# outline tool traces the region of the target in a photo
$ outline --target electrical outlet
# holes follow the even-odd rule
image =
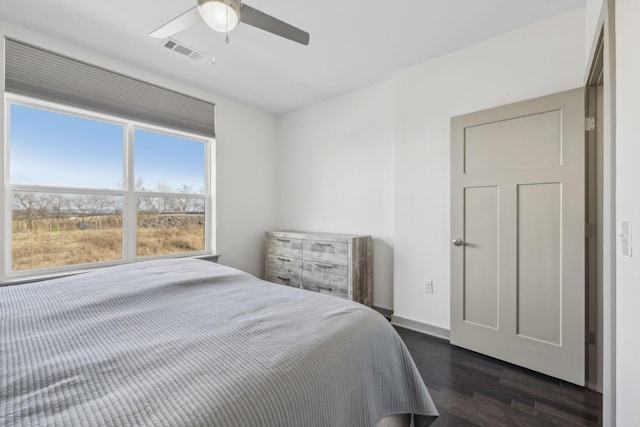
[[[433,280],[425,280],[424,283],[424,292],[427,293],[433,293]]]

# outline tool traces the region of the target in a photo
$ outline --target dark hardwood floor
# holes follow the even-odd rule
[[[601,394],[556,379],[451,345],[446,341],[402,328],[395,327],[412,355],[441,416],[432,426],[437,427],[453,426],[457,427],[474,426],[601,426],[602,403]]]

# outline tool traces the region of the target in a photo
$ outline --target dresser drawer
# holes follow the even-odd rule
[[[303,240],[303,259],[345,266],[349,265],[349,260],[348,251],[349,245],[345,243],[325,242],[318,240]]]
[[[302,258],[302,239],[296,239],[281,237],[268,237],[266,242],[267,248],[267,254],[275,256],[281,256],[291,258]]]
[[[277,271],[278,273],[285,272],[293,274],[301,275],[302,271],[302,260],[298,258],[280,256],[268,255],[267,260],[267,271]]]
[[[337,296],[344,298],[348,298],[349,294],[348,290],[349,286],[348,281],[348,267],[339,265],[312,261],[303,261],[302,284],[302,288],[304,289]]]
[[[291,258],[268,256],[267,264],[266,279],[268,281],[293,287],[300,288],[302,280],[302,269],[301,260],[297,258]]]
[[[302,287],[303,289],[320,293],[334,296],[347,299],[349,298],[348,293],[348,287],[341,287],[334,285],[327,284],[323,282],[319,282],[312,280],[304,280]]]

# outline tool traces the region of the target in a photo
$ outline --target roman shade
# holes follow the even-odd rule
[[[215,137],[215,104],[173,91],[65,56],[12,39],[5,39],[5,90],[10,93],[18,94],[80,108],[210,137]]]

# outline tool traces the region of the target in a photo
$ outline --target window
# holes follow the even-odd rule
[[[205,207],[206,203],[205,178],[206,174],[205,155],[205,145],[201,142],[135,128],[134,168],[137,214],[137,256],[161,255],[205,250]]]
[[[22,276],[74,269],[83,266],[131,262],[142,258],[207,254],[212,252],[213,237],[211,188],[212,164],[212,139],[31,99],[7,95],[6,104],[8,187],[4,194],[6,226],[5,253],[9,255],[5,263],[6,276]]]

